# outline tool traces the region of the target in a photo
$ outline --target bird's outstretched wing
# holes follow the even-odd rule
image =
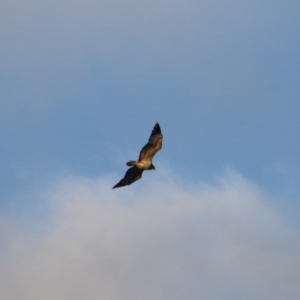
[[[124,178],[119,181],[112,189],[121,187],[132,184],[134,182],[138,180],[142,177],[143,169],[141,169],[134,167],[130,167],[125,174]]]
[[[162,146],[163,134],[162,136],[160,125],[157,123],[156,123],[153,129],[147,144],[144,146],[140,152],[139,159],[139,161],[148,160],[152,161],[153,156],[162,148]]]

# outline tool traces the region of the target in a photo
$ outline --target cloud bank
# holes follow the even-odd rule
[[[77,300],[86,299],[131,299],[252,299],[299,299],[300,293],[300,241],[298,233],[286,225],[280,215],[271,205],[271,201],[255,185],[236,175],[225,175],[214,184],[183,185],[169,174],[169,180],[151,181],[142,181],[131,187],[112,191],[113,181],[108,178],[97,179],[73,178],[65,180],[42,194],[35,209],[14,217],[1,216],[0,221],[1,226],[0,237],[2,241],[0,251],[0,299],[13,299],[51,299]]]

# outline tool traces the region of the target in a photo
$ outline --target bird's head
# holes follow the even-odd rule
[[[150,165],[149,170],[153,170],[151,169],[155,170],[155,167],[152,163],[151,166]]]

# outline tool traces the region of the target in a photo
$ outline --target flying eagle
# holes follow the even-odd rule
[[[147,144],[143,147],[140,153],[138,161],[132,161],[126,162],[127,166],[132,166],[127,171],[123,179],[112,188],[120,187],[131,184],[136,181],[140,179],[144,170],[148,170],[155,169],[155,167],[152,162],[154,156],[162,147],[162,143],[163,137],[161,133],[161,129],[158,123],[156,123],[153,129]]]

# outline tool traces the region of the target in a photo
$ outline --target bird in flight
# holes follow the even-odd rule
[[[152,162],[154,155],[162,148],[162,144],[163,136],[161,132],[161,129],[158,123],[156,123],[153,129],[147,144],[144,146],[140,152],[139,159],[136,161],[130,161],[125,164],[130,167],[125,174],[124,178],[119,181],[112,189],[129,185],[136,181],[140,179],[144,170],[149,170],[156,169]]]

